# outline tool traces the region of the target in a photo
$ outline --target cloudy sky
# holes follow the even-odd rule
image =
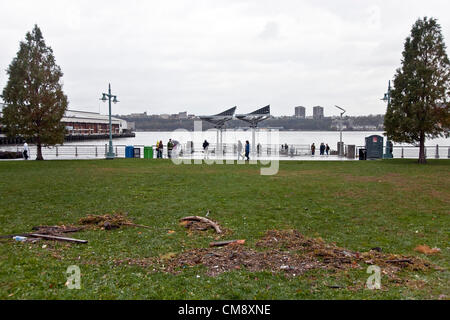
[[[404,40],[417,18],[425,16],[438,18],[446,43],[450,46],[450,1],[446,0],[261,0],[240,0],[100,1],[50,1],[0,0],[0,88],[4,87],[7,81],[6,69],[18,50],[19,43],[34,24],[38,24],[64,73],[64,89],[69,98],[71,109],[107,113],[107,107],[98,100],[110,81],[114,92],[121,102],[113,107],[113,114],[126,114],[145,111],[150,114],[187,112],[197,114],[215,113],[236,105],[241,114],[271,103],[273,115],[292,115],[297,104],[305,106],[309,116],[314,105],[324,106],[326,115],[338,115],[337,105],[344,107],[350,115],[377,114],[384,113],[386,108],[381,98],[400,63]]]

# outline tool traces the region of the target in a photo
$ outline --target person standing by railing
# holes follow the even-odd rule
[[[313,157],[315,154],[315,148],[316,148],[314,143],[312,143],[311,147],[311,151]]]
[[[207,140],[204,141],[202,146],[203,146],[204,153],[204,157],[207,158],[208,158],[208,152],[209,142],[208,144]]]
[[[171,139],[170,138],[167,145],[168,151],[168,157],[170,160],[172,156],[172,152],[174,145]]]
[[[322,142],[320,146],[320,155],[324,155],[325,151],[325,144]]]
[[[156,158],[159,159],[159,141],[157,141],[155,145],[156,154]]]
[[[161,140],[158,145],[158,150],[159,158],[161,158],[162,160],[163,156],[163,144],[162,140]]]
[[[29,148],[27,142],[26,144],[26,140],[24,143],[24,147],[23,154],[25,160],[28,160],[29,156]]]
[[[157,160],[159,157],[159,141],[157,140],[155,146],[156,156]]]

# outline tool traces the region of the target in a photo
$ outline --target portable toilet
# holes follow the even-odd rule
[[[125,149],[125,158],[134,158],[134,146],[126,146]]]
[[[366,154],[367,159],[381,159],[383,156],[383,137],[378,135],[373,135],[365,138]]]

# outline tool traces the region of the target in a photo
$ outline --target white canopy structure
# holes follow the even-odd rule
[[[258,123],[267,119],[270,117],[270,105],[268,105],[264,107],[250,113],[246,114],[237,114],[236,117],[237,118],[241,120],[245,121],[249,123],[252,131],[252,152],[254,155],[256,148],[256,143],[255,134]]]
[[[200,119],[208,122],[212,123],[217,130],[217,142],[216,147],[219,152],[222,150],[222,133],[223,127],[227,121],[232,120],[236,109],[236,105],[235,107],[229,109],[223,112],[216,115],[206,116],[199,116]],[[217,152],[216,155],[217,157]]]

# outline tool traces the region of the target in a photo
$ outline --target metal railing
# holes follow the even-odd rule
[[[108,148],[108,144],[100,145],[82,145],[69,144],[50,147],[43,147],[42,152],[44,159],[100,159],[105,158]],[[284,146],[272,144],[259,144],[255,150],[255,156],[276,156],[288,158],[311,156],[311,150],[309,145],[298,145],[292,144],[285,148]],[[192,148],[190,144],[184,143],[178,145],[173,153],[174,156],[187,157],[197,157],[205,155],[214,156],[220,152],[218,148],[215,144],[210,144],[206,152],[200,144],[198,144]],[[432,159],[450,159],[450,146],[436,146],[425,146],[426,157]],[[393,152],[394,158],[418,158],[419,154],[419,147],[415,146],[393,146]],[[238,157],[238,147],[237,143],[233,144],[228,143],[222,145],[222,150],[224,157]],[[126,145],[113,145],[114,151],[116,157],[121,158],[125,158],[125,153]],[[15,146],[2,146],[1,151],[23,151],[23,145],[17,145]],[[29,145],[30,152],[29,156],[31,160],[36,157],[37,149],[35,145]],[[144,159],[144,145],[134,145],[134,148],[139,148],[139,157]],[[356,146],[355,159],[359,158],[359,149],[366,147],[362,146]],[[163,152],[163,158],[168,158],[167,145],[164,145]],[[147,145],[153,148],[153,158],[157,158],[155,145]],[[330,155],[335,155],[338,153],[334,150],[330,150]],[[320,154],[318,148],[316,148],[316,155]],[[243,154],[245,146],[242,147],[241,154]],[[386,151],[383,146],[383,153]]]
[[[393,145],[393,158],[418,159],[419,157],[419,146],[397,146]],[[426,158],[433,159],[450,159],[450,146],[442,146],[437,145],[433,146],[425,146],[425,154]],[[359,155],[359,149],[365,148],[365,146],[358,146],[356,150],[356,159]],[[385,147],[383,147],[383,153],[385,153]]]

